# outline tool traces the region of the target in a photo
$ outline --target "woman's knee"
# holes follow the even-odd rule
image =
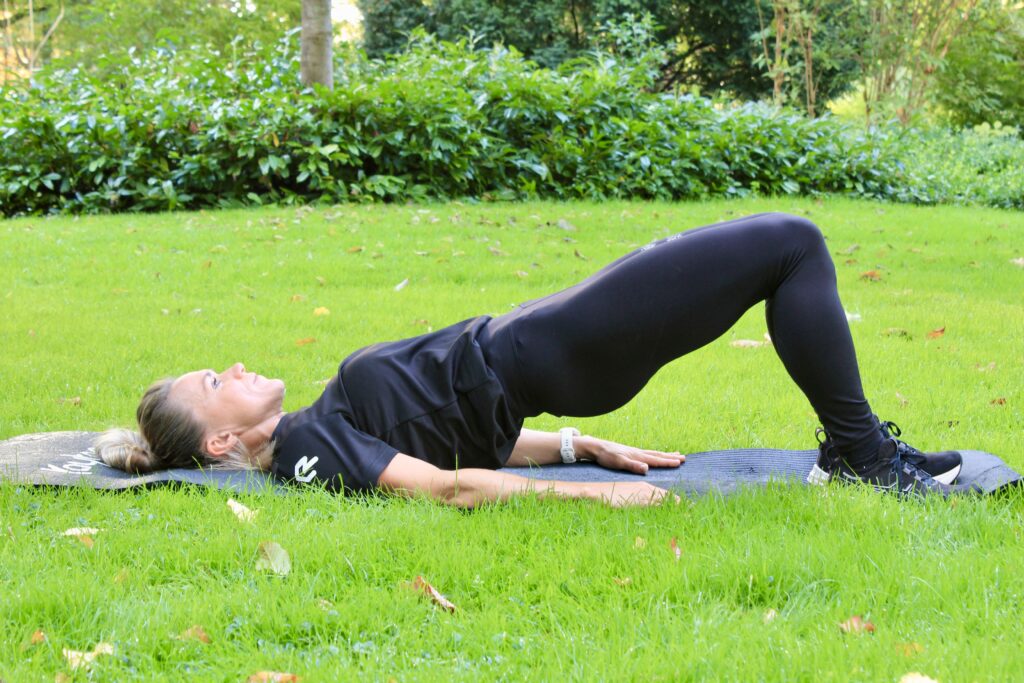
[[[812,249],[824,247],[825,238],[819,227],[812,221],[804,217],[781,212],[767,214],[773,218],[773,227],[778,230],[782,238],[788,243],[801,246],[805,248]]]

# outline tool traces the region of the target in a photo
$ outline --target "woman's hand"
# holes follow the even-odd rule
[[[589,484],[586,497],[605,503],[615,508],[630,506],[646,506],[659,505],[667,496],[678,505],[681,501],[680,496],[662,488],[643,482],[608,482],[597,484]]]
[[[677,467],[685,461],[685,456],[677,452],[662,452],[654,450],[641,449],[594,437],[577,437],[577,453],[585,460],[591,460],[608,469],[622,470],[645,475],[650,467]]]

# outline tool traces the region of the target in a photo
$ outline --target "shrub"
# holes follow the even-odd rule
[[[915,201],[944,201],[950,192],[934,182],[925,186],[900,163],[906,142],[886,131],[861,132],[830,117],[810,120],[794,112],[756,103],[733,105],[690,95],[652,94],[643,90],[651,74],[641,60],[631,66],[599,53],[563,65],[558,71],[537,68],[513,50],[474,51],[466,42],[440,42],[420,32],[406,53],[375,61],[354,48],[338,56],[335,91],[299,89],[295,36],[272,49],[257,49],[230,59],[210,49],[181,53],[165,48],[104,71],[102,78],[78,69],[55,72],[30,89],[5,92],[0,100],[0,213],[7,215],[65,212],[141,211],[291,202],[386,201],[461,198],[495,199],[628,197],[674,199],[729,195],[843,192],[860,196]]]

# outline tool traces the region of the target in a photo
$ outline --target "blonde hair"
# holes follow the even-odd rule
[[[94,447],[99,458],[107,465],[130,473],[143,474],[163,469],[201,467],[213,469],[247,469],[270,470],[273,452],[273,441],[268,442],[251,451],[239,440],[224,456],[214,457],[203,450],[204,427],[186,407],[170,399],[170,390],[175,378],[164,378],[153,383],[144,394],[135,413],[140,432],[119,428],[106,431],[95,440]]]

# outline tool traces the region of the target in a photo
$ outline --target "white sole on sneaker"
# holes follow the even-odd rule
[[[947,472],[933,476],[933,479],[940,483],[947,485],[952,485],[962,468],[962,464],[958,464],[952,469]]]

